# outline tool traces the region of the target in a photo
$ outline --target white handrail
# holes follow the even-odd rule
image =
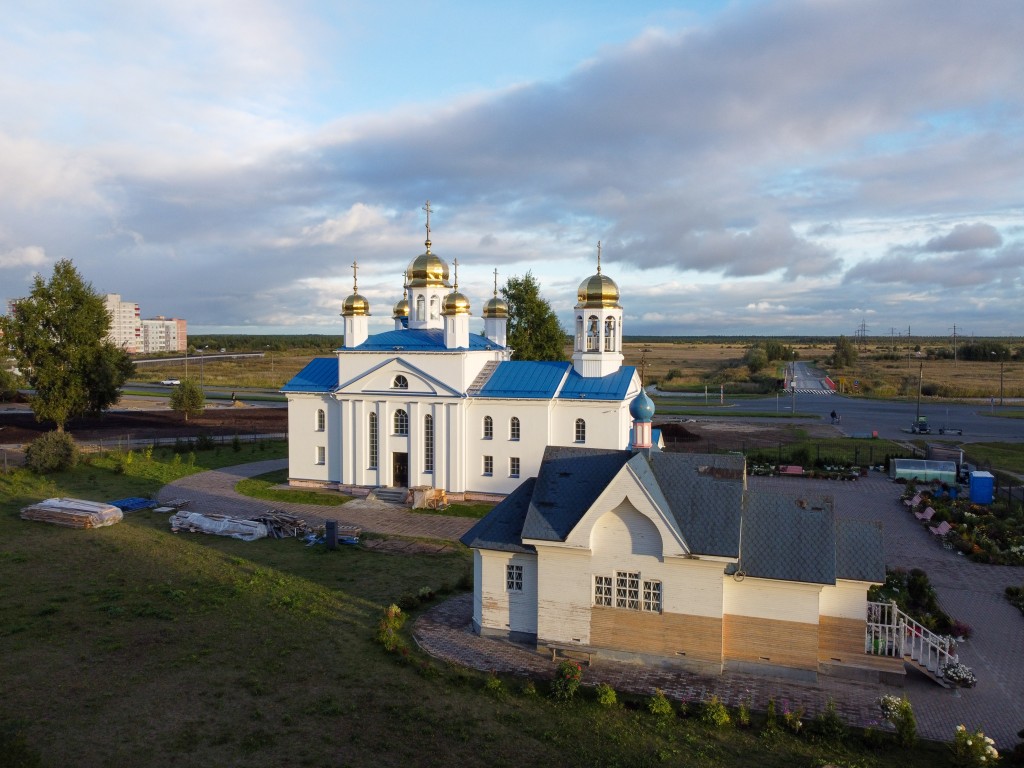
[[[869,654],[897,657],[909,657],[937,677],[943,677],[943,667],[959,661],[951,638],[933,632],[900,610],[895,603],[869,602],[866,629],[865,652]]]

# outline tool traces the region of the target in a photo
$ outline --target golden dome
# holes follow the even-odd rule
[[[495,296],[486,303],[482,313],[484,318],[503,318],[508,317],[508,306],[506,302],[499,297]]]
[[[404,298],[395,304],[393,315],[395,317],[409,317],[409,303],[407,298]]]
[[[414,259],[409,265],[407,272],[407,279],[409,287],[443,286],[448,288],[449,269],[448,264],[441,258],[435,254],[431,253],[428,245],[428,250]]]
[[[598,272],[582,282],[578,289],[578,299],[577,308],[619,307],[619,290],[615,282],[610,278]]]
[[[456,290],[446,296],[443,303],[442,312],[443,316],[450,316],[462,314],[470,314],[470,303],[467,297]]]
[[[370,315],[370,308],[367,299],[358,293],[354,293],[346,298],[343,304],[341,315],[346,317]]]

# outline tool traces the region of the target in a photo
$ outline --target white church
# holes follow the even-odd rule
[[[630,402],[642,389],[636,368],[623,365],[623,312],[616,283],[601,272],[599,247],[597,272],[580,283],[575,311],[575,339],[571,363],[514,360],[506,338],[508,306],[498,295],[496,271],[494,294],[483,306],[484,334],[470,332],[471,302],[458,289],[458,261],[452,283],[448,264],[430,249],[430,209],[428,201],[426,251],[412,260],[405,273],[404,297],[393,307],[394,329],[370,335],[368,300],[359,294],[355,263],[353,292],[342,304],[344,342],[334,357],[314,359],[283,388],[289,404],[289,482],[293,485],[333,488],[350,495],[365,495],[377,489],[422,487],[444,490],[450,499],[497,499],[510,493],[527,478],[536,476],[547,446],[624,449],[630,444]]]

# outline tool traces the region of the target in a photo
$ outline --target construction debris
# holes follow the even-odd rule
[[[265,524],[269,537],[277,539],[302,536],[312,530],[305,520],[281,510],[272,509],[248,519]]]
[[[124,512],[133,512],[152,508],[156,506],[156,502],[150,499],[142,497],[130,497],[109,502],[110,504],[119,508]]]
[[[264,524],[251,520],[231,518],[226,516],[213,514],[204,515],[196,512],[178,511],[169,518],[172,532],[176,533],[180,531],[199,532],[227,536],[246,541],[251,541],[266,537],[268,533],[267,528]]]
[[[79,529],[89,529],[112,525],[123,520],[123,512],[118,508],[110,504],[71,498],[51,498],[21,509],[20,515],[23,519],[39,521]]]

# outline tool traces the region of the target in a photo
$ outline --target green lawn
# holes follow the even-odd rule
[[[431,514],[447,516],[462,517],[479,519],[483,517],[494,508],[494,504],[487,503],[469,504],[456,503],[439,510],[428,508],[416,508],[411,511],[420,514]]]
[[[284,489],[274,487],[288,482],[288,472],[286,468],[239,481],[234,488],[238,493],[263,500],[299,503],[327,506],[339,506],[351,501],[352,497],[329,491],[320,491],[305,489]]]
[[[757,720],[751,730],[713,729],[691,718],[661,722],[637,706],[600,708],[591,692],[569,705],[556,705],[545,694],[525,695],[521,681],[504,680],[499,690],[485,691],[485,676],[424,659],[413,650],[413,665],[385,653],[372,639],[384,606],[427,588],[446,593],[466,579],[471,553],[398,555],[347,547],[332,552],[291,540],[265,540],[249,543],[198,534],[171,534],[165,514],[134,512],[118,525],[84,532],[19,519],[20,506],[50,495],[79,495],[98,500],[153,492],[168,479],[204,468],[271,457],[275,450],[219,450],[174,459],[169,455],[97,458],[73,471],[41,480],[20,469],[0,478],[0,765],[55,766],[406,766],[747,766],[762,768],[821,765],[931,767],[951,764],[947,747],[926,745],[907,752],[875,733],[868,745],[859,737],[837,745],[784,734],[763,739]]]
[[[1024,475],[1024,444],[1018,443],[991,442],[987,443],[970,443],[963,446],[969,462],[976,464],[990,464],[997,469],[1004,470],[1019,475]]]

